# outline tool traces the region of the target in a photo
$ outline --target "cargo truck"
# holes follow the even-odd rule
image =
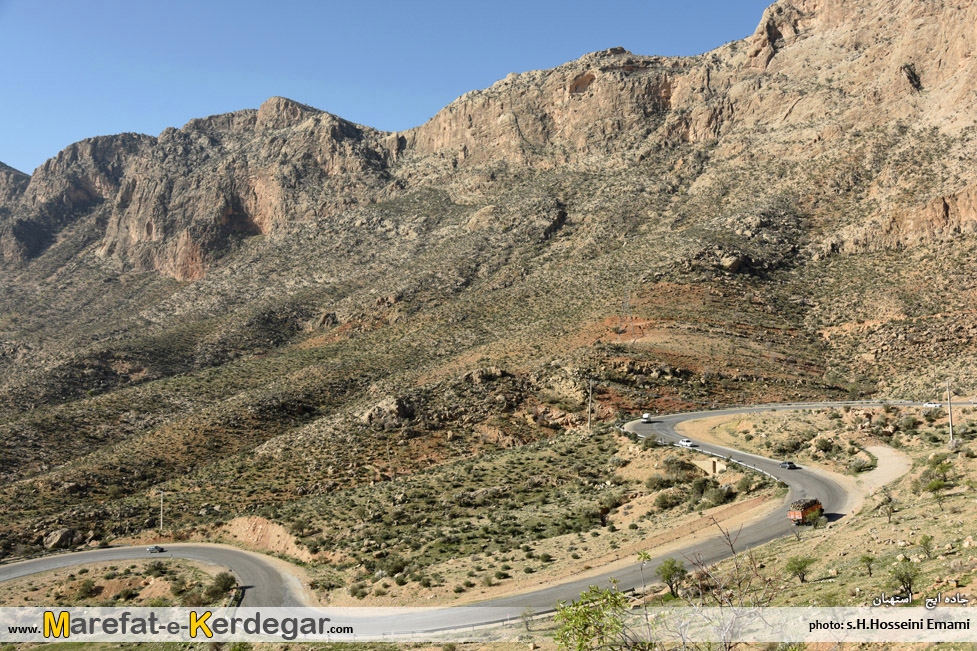
[[[794,525],[806,524],[810,521],[809,516],[815,513],[819,518],[823,511],[823,507],[819,500],[815,498],[806,498],[793,501],[790,505],[788,513],[788,517]]]

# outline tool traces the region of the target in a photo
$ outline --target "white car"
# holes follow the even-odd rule
[[[649,423],[651,422],[652,414],[650,413],[643,413],[641,419],[642,423]]]
[[[686,438],[682,438],[678,443],[679,446],[686,447],[696,447],[697,444],[695,443],[691,440]]]
[[[930,409],[941,408],[941,403],[937,402],[926,402],[928,403],[924,403],[923,407],[927,409]]]

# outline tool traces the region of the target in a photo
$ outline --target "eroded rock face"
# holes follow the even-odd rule
[[[0,162],[0,202],[9,202],[17,198],[22,194],[30,179],[29,175],[23,173]]]
[[[362,198],[385,181],[384,159],[378,133],[284,98],[272,98],[256,110],[192,121],[180,130],[168,129],[157,140],[152,156],[133,168],[115,200],[99,255],[146,269],[156,269],[180,279],[199,278],[224,249],[243,237],[268,234],[287,221],[298,221],[327,213]]]
[[[405,134],[409,148],[421,155],[441,154],[461,165],[477,164],[490,159],[545,167],[576,162],[580,158],[631,149],[640,137],[633,132],[638,125],[644,126],[662,118],[671,108],[673,88],[677,79],[688,75],[689,62],[675,58],[635,56],[620,47],[592,54],[552,70],[513,74],[487,89],[468,93],[446,107],[425,124]]]
[[[96,254],[128,268],[159,271],[183,280],[198,278],[235,240],[273,232],[278,224],[323,214],[360,200],[385,181],[385,152],[379,133],[283,98],[272,98],[257,109],[193,120],[180,129],[167,129],[157,138],[131,134],[90,139],[71,146],[39,168],[26,184],[16,174],[0,172],[0,197],[9,215],[0,226],[0,254],[6,260],[21,260],[36,254],[69,222],[96,210],[107,226]]]
[[[73,144],[35,170],[26,185],[15,175],[5,175],[14,182],[0,183],[8,186],[7,197],[0,212],[0,255],[3,259],[17,261],[36,255],[52,241],[58,231],[76,218],[78,214],[95,209],[115,196],[131,162],[144,153],[153,138],[135,134],[122,134],[114,136],[92,138]]]
[[[28,176],[0,166],[0,260],[18,264],[46,249],[69,224],[87,217],[99,226],[98,256],[122,269],[155,270],[185,281],[201,277],[221,256],[248,237],[275,235],[283,224],[330,217],[354,205],[384,200],[419,187],[491,184],[495,167],[592,170],[629,167],[666,149],[688,143],[711,147],[718,143],[727,159],[809,159],[815,155],[841,154],[845,134],[903,120],[917,128],[935,126],[953,134],[972,125],[971,92],[977,85],[977,2],[919,2],[915,0],[780,0],[765,11],[753,36],[692,58],[638,56],[619,47],[597,52],[550,70],[512,74],[488,88],[464,94],[419,127],[399,133],[379,132],[285,98],[273,97],[258,108],[193,120],[180,129],[168,129],[157,137],[132,134],[93,138],[70,146]],[[507,230],[512,216],[486,207],[473,212],[467,227],[473,231]],[[860,235],[878,245],[907,241],[918,228],[909,220],[893,221],[877,243],[869,230]],[[894,191],[878,190],[880,221],[905,212],[887,204]],[[927,207],[942,187],[919,199],[919,214],[940,213],[940,205]],[[963,202],[956,214],[967,214],[964,197],[945,202],[953,216],[953,201]]]
[[[886,249],[902,249],[957,236],[977,234],[977,185],[971,185],[954,194],[936,197],[922,206],[880,216],[865,224],[859,224],[842,230],[822,244],[820,254],[843,253],[851,254]]]

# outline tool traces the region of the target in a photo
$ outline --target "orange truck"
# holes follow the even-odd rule
[[[816,513],[819,517],[823,511],[823,507],[819,500],[815,498],[804,498],[792,502],[789,508],[788,517],[794,525],[805,524],[809,521],[808,516]]]

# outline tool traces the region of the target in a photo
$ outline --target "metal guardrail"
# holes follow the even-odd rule
[[[233,589],[234,591],[230,601],[227,607],[232,608],[236,608],[240,606],[243,600],[245,591],[243,587],[238,586]]]
[[[738,460],[726,455],[709,451],[699,447],[686,447],[674,442],[665,443],[666,446],[679,448],[685,450],[689,450],[709,455],[741,466],[752,471],[763,474],[778,482],[784,481],[771,473],[749,464],[744,461]],[[642,436],[625,428],[617,427],[622,433],[635,435],[646,440],[650,440],[647,436]]]
[[[754,471],[765,475],[773,479],[778,482],[783,481],[774,475],[768,472],[758,468],[754,465],[750,465],[745,462],[717,453],[712,452],[701,448],[685,448],[676,444],[672,444],[673,447],[681,447],[684,449],[689,449],[715,457],[724,459],[725,461],[734,463]]]

